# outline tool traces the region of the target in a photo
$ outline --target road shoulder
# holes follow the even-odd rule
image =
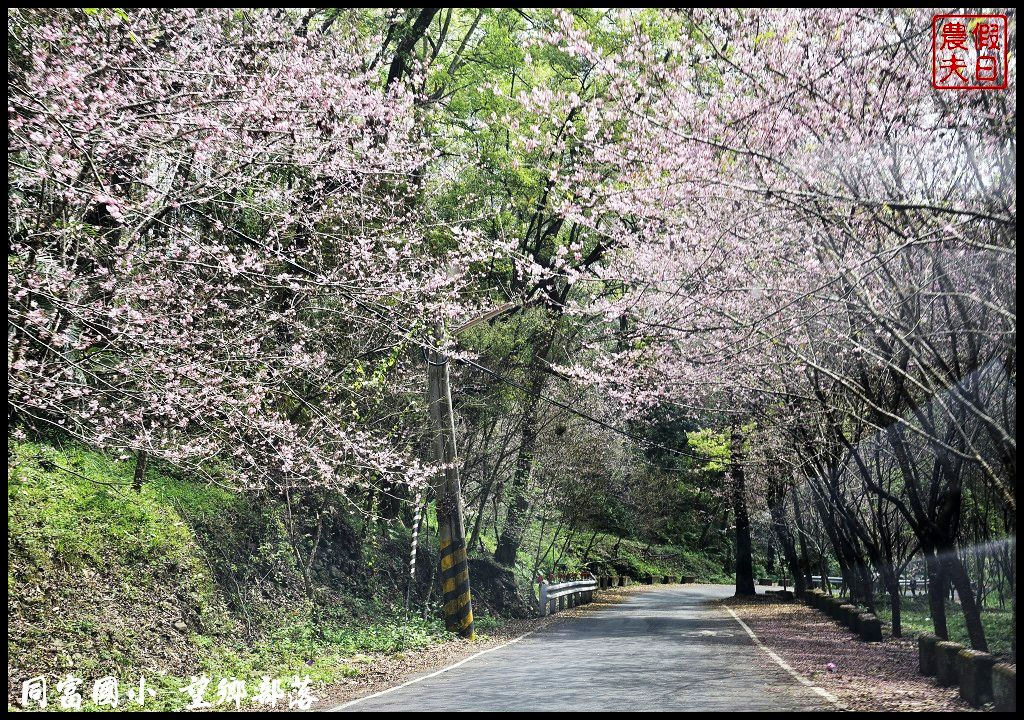
[[[912,640],[888,638],[880,643],[866,643],[820,612],[797,603],[784,603],[760,597],[754,599],[731,598],[717,601],[723,606],[731,608],[756,636],[758,640],[796,673],[836,698],[844,708],[856,711],[967,711],[972,709],[960,699],[956,688],[941,688],[931,679],[918,675],[916,646]],[[768,653],[763,653],[765,665],[775,663]]]

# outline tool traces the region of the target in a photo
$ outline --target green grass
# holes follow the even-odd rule
[[[118,575],[132,589],[145,586],[155,573],[177,573],[201,581],[190,590],[201,593],[203,601],[209,601],[214,588],[197,555],[193,532],[177,511],[177,501],[187,498],[191,504],[208,507],[214,512],[230,512],[231,495],[220,490],[197,486],[190,487],[177,479],[151,471],[141,493],[132,491],[133,462],[116,462],[101,454],[74,447],[59,449],[42,444],[24,443],[10,448],[8,483],[8,517],[9,561],[13,550],[21,561],[22,582],[57,572],[73,574],[86,569]],[[8,592],[18,589],[11,562],[8,569]],[[134,571],[143,567],[147,571],[139,576]]]
[[[26,444],[17,446],[8,477],[8,512],[9,534],[45,567],[57,559],[74,567],[101,563],[112,556],[132,560],[154,559],[177,561],[186,559],[189,531],[168,506],[157,498],[151,485],[138,495],[131,491],[132,469],[130,465],[114,463],[98,454],[74,449],[62,452],[47,446]]]
[[[981,615],[982,621],[990,651],[997,654],[1009,655],[1015,634],[1012,613],[1007,609],[986,608]],[[904,597],[901,606],[901,623],[904,634],[909,635],[934,632],[926,596]],[[947,600],[946,607],[947,627],[950,640],[968,645],[969,641],[963,614],[959,605]],[[876,599],[876,608],[878,617],[885,622],[891,623],[891,611],[887,599]]]
[[[221,638],[195,636],[191,639],[202,650],[203,658],[196,676],[144,673],[147,687],[155,688],[157,695],[146,699],[145,709],[172,711],[184,709],[190,700],[185,690],[194,677],[207,676],[211,681],[204,699],[208,702],[215,702],[217,684],[223,679],[244,681],[249,696],[255,695],[264,676],[280,680],[287,691],[291,677],[309,678],[313,695],[320,696],[320,689],[340,680],[361,675],[371,663],[375,654],[394,655],[417,650],[448,640],[452,637],[440,624],[413,616],[409,619],[391,618],[375,623],[346,626],[318,627],[305,623],[279,629],[257,643],[226,642]],[[139,684],[140,675],[127,667],[116,674],[122,691],[122,710],[126,701],[124,691]],[[107,710],[92,703],[87,694],[83,694],[83,710]],[[78,673],[87,680],[86,687],[90,689],[93,673]]]
[[[374,655],[394,655],[419,650],[452,638],[437,618],[405,617],[399,605],[376,599],[330,595],[317,607],[297,588],[270,596],[248,619],[228,610],[227,589],[215,579],[212,557],[202,548],[213,543],[219,553],[258,528],[256,555],[231,555],[228,566],[260,561],[273,570],[294,562],[272,508],[216,486],[190,482],[152,463],[140,494],[131,488],[135,464],[74,446],[59,448],[39,443],[16,443],[9,447],[8,499],[9,545],[8,591],[9,597],[9,670],[18,682],[43,672],[52,686],[69,671],[82,679],[83,708],[96,710],[89,697],[93,681],[108,674],[118,677],[124,706],[126,688],[137,687],[141,674],[158,695],[146,699],[146,709],[181,710],[189,699],[182,691],[194,674],[212,678],[206,700],[213,700],[220,679],[242,679],[252,695],[264,676],[286,680],[295,675],[310,677],[314,694],[330,683],[363,673]],[[152,624],[177,617],[177,612],[190,619],[186,633],[173,633],[173,645]],[[500,620],[483,615],[477,618],[477,632],[483,635],[500,627]],[[267,580],[277,590],[297,581],[295,569]],[[247,620],[255,625],[251,634],[243,632]],[[82,576],[94,578],[91,583],[79,583]]]
[[[225,643],[210,638],[210,650],[203,663],[204,673],[213,678],[236,678],[245,681],[250,693],[254,692],[263,676],[285,679],[296,675],[309,678],[314,688],[324,687],[342,678],[359,676],[373,659],[369,656],[380,654],[393,655],[422,649],[453,638],[439,621],[413,615],[407,619],[399,616],[386,617],[374,622],[353,619],[348,623],[327,622],[318,624],[303,622],[278,629],[254,645],[241,642]],[[196,638],[202,643],[206,638]]]

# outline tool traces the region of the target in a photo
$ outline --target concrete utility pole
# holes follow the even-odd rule
[[[448,358],[435,350],[429,350],[427,354],[428,372],[428,405],[432,437],[431,447],[434,460],[445,465],[445,470],[435,483],[440,545],[440,565],[443,596],[443,609],[446,629],[467,638],[474,638],[474,632],[468,564],[457,457],[449,375]],[[440,342],[442,335],[441,326],[434,327],[435,342]]]

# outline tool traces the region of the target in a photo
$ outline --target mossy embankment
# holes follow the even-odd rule
[[[410,535],[400,522],[361,529],[322,508],[292,507],[293,515],[304,519],[291,528],[283,501],[192,482],[157,464],[151,466],[140,493],[131,488],[135,463],[75,447],[57,448],[46,444],[18,443],[9,445],[8,494],[8,649],[9,705],[18,703],[23,680],[42,674],[54,683],[68,673],[86,679],[82,691],[86,707],[92,681],[113,674],[127,687],[143,676],[160,691],[146,706],[180,709],[186,698],[179,690],[195,674],[216,678],[235,677],[256,685],[264,674],[280,679],[300,672],[319,685],[359,673],[375,653],[396,653],[446,641],[449,637],[433,613],[405,615],[402,608]],[[423,600],[434,557],[423,547],[414,598]],[[320,546],[310,563],[314,516],[320,519]],[[484,615],[479,624],[484,630],[495,622]]]

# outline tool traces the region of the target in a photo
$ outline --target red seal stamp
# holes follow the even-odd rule
[[[934,89],[949,90],[991,90],[1006,89],[1008,85],[1008,31],[1006,15],[939,14],[932,17],[932,85]]]

